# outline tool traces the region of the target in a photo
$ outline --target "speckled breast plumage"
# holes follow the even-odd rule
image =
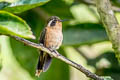
[[[48,27],[46,27],[46,31],[45,40],[45,45],[46,47],[54,50],[59,49],[60,45],[62,44],[63,36],[61,29],[56,27],[55,28],[53,27],[54,28]]]

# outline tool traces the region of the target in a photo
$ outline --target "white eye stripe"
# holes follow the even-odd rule
[[[48,24],[49,27],[54,20],[51,20]]]
[[[50,20],[48,24],[48,26],[55,26],[57,20],[55,19],[51,20]]]

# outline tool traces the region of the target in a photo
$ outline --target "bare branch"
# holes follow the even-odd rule
[[[115,6],[112,6],[112,10],[114,10],[116,12],[120,12],[120,8]]]
[[[26,45],[36,48],[48,53],[49,55],[53,56],[53,57],[58,59],[68,64],[82,72],[88,77],[96,80],[105,80],[101,77],[100,77],[97,75],[84,68],[83,66],[72,61],[63,56],[56,51],[57,52],[52,52],[41,44],[37,44],[29,41],[25,39],[15,36],[10,36],[13,38],[25,44]],[[56,53],[57,53],[57,54],[56,55]]]
[[[120,63],[120,26],[115,16],[113,10],[112,12],[112,8],[111,4],[109,0],[96,0],[96,5],[101,18],[104,25],[109,38],[112,43],[114,49],[116,54],[117,59],[118,57],[118,59]]]

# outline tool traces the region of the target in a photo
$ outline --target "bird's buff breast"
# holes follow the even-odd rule
[[[63,38],[62,31],[62,30],[54,28],[48,28],[46,29],[45,42],[45,46],[48,48],[55,49],[55,50],[59,48],[62,43]]]

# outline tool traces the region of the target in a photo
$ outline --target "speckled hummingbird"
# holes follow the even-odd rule
[[[59,17],[55,16],[53,16],[48,19],[46,27],[45,27],[41,33],[40,38],[39,42],[40,40],[40,44],[41,43],[47,48],[53,51],[57,50],[61,46],[63,38],[62,29],[62,21]],[[39,60],[37,66],[36,72],[36,76],[39,76],[41,72],[43,72],[47,71],[51,63],[52,59],[52,57],[48,54],[45,52],[40,50]]]

